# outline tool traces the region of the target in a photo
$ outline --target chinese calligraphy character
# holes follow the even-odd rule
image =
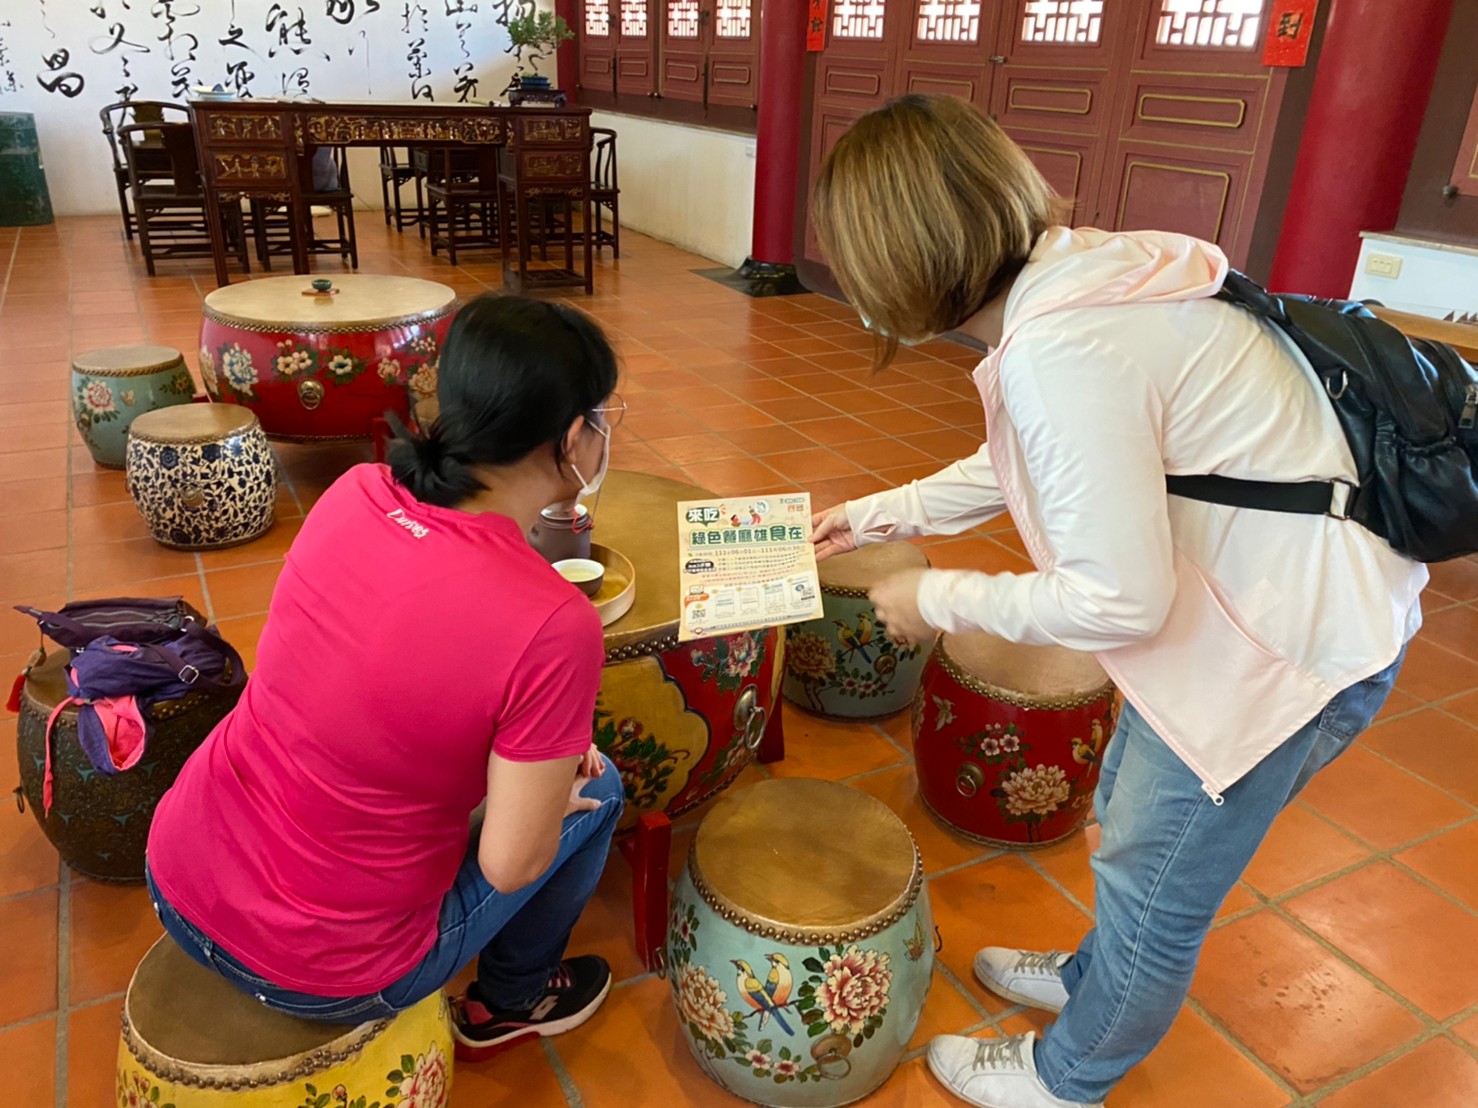
[[[67,69],[71,54],[64,47],[47,56],[43,55],[42,59],[48,70],[48,74],[38,74],[37,79],[41,87],[48,93],[59,93],[69,99],[74,98],[82,92],[85,86],[85,81],[81,74]]]
[[[240,98],[250,98],[252,94],[249,87],[256,74],[248,69],[248,63],[243,60],[228,64],[227,69],[227,82],[236,96]]]
[[[295,20],[281,5],[274,3],[268,13],[264,29],[277,35],[277,45],[268,49],[268,57],[274,57],[278,47],[286,47],[292,54],[300,56],[306,47],[313,43],[308,34],[304,10],[299,6]]]
[[[1280,17],[1277,29],[1277,35],[1279,39],[1290,40],[1296,40],[1301,32],[1304,14],[1296,12],[1283,12]]]

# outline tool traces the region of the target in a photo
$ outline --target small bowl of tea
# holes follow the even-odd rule
[[[598,561],[576,558],[553,562],[553,568],[565,579],[574,585],[588,597],[595,597],[600,590],[605,574],[605,567]]]

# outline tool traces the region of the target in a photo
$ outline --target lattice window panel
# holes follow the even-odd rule
[[[1104,4],[1104,0],[1029,0],[1024,9],[1021,33],[1021,43],[1061,45],[1094,45],[1100,41]]]
[[[860,39],[881,40],[884,36],[885,0],[836,0],[833,18],[833,36],[842,39]]]
[[[748,39],[751,35],[751,26],[752,9],[751,0],[717,0],[716,14],[717,18],[716,36],[721,39]]]
[[[648,33],[648,0],[621,0],[620,15],[620,30],[623,37],[645,38]]]
[[[1161,0],[1155,43],[1164,46],[1242,49],[1256,47],[1265,0]]]
[[[587,36],[604,38],[610,35],[610,5],[609,0],[585,0],[585,32]]]
[[[667,33],[669,38],[680,39],[697,39],[699,31],[699,0],[668,0],[667,13]]]
[[[917,12],[916,39],[922,42],[960,43],[973,43],[978,41],[979,34],[980,0],[921,0]]]

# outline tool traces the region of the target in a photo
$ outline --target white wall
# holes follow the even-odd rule
[[[753,137],[617,114],[596,112],[591,124],[617,131],[621,224],[724,264],[736,267],[746,259],[751,247],[755,166]]]
[[[230,83],[229,65],[245,62],[239,78],[257,98],[293,93],[324,99],[410,100],[417,85],[438,101],[457,100],[458,79],[475,79],[477,90],[462,93],[481,100],[497,100],[515,67],[502,22],[523,0],[243,0],[0,0],[0,110],[35,113],[53,206],[60,215],[117,211],[110,157],[99,128],[98,109],[120,99],[119,89],[135,85],[134,98],[181,101],[194,84]],[[373,152],[358,152],[350,171],[357,195],[379,206],[379,192]],[[236,26],[242,46],[221,45]],[[540,67],[552,74],[552,61]]]
[[[1465,314],[1478,313],[1478,249],[1437,242],[1426,242],[1391,232],[1363,236],[1361,255],[1352,283],[1350,299],[1374,299],[1391,308],[1440,319],[1451,313]]]

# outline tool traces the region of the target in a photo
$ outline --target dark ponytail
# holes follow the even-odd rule
[[[478,465],[498,466],[517,462],[540,448],[549,448],[559,462],[562,439],[577,416],[586,416],[615,391],[618,373],[615,355],[601,329],[584,314],[560,304],[488,293],[462,306],[450,329],[438,368],[437,397],[441,415],[415,436],[397,421],[389,459],[393,477],[421,502],[450,508],[484,488],[472,469]]]

